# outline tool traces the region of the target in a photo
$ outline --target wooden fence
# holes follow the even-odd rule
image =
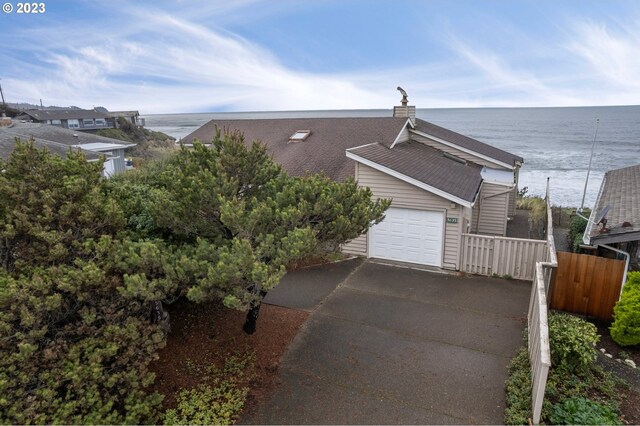
[[[613,313],[613,308],[619,298],[622,280],[625,272],[625,262],[621,260],[610,259],[576,253],[560,252],[558,256],[558,266],[550,297],[550,308],[611,321]]]
[[[548,257],[548,242],[544,240],[533,240],[471,234],[462,234],[462,249],[460,271],[489,276],[496,274],[502,276],[508,275],[516,279],[527,280],[532,280],[535,272],[535,262],[546,261]]]

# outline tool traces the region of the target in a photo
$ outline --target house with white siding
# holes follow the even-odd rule
[[[73,149],[82,150],[88,162],[104,160],[103,174],[107,177],[125,171],[125,149],[136,146],[136,143],[128,143],[118,140],[84,132],[76,132],[72,130],[39,123],[24,123],[13,121],[4,126],[0,126],[0,157],[7,159],[13,151],[17,139],[26,142],[31,140],[40,148],[46,148],[49,152],[64,157]]]
[[[213,139],[218,129],[243,132],[246,141],[261,140],[273,156],[290,174],[300,176],[309,173],[322,173],[339,182],[353,177],[360,186],[369,187],[375,197],[392,199],[392,203],[382,222],[370,228],[368,232],[345,245],[342,251],[363,256],[459,270],[462,234],[471,233],[505,237],[508,218],[514,214],[519,170],[523,162],[521,157],[415,117],[415,106],[409,106],[405,95],[400,106],[395,106],[391,117],[212,120],[184,138],[183,143],[189,144],[196,140],[206,143]]]

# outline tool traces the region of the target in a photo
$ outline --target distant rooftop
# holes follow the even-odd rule
[[[94,151],[102,151],[102,149],[92,149],[91,146],[102,147],[111,146],[107,149],[124,148],[135,146],[135,144],[130,144],[114,139],[95,135],[90,133],[76,132],[71,130],[49,125],[37,123],[15,123],[10,127],[0,127],[0,157],[7,159],[14,150],[16,137],[24,142],[33,139],[38,147],[45,147],[52,153],[65,157],[71,149],[82,148],[88,160],[96,160],[100,158],[100,154]]]
[[[601,227],[589,222],[586,232],[591,244],[604,244],[640,240],[640,165],[637,165],[609,171],[605,174],[596,203],[590,219],[594,222],[605,207],[610,206],[605,216],[607,223],[606,227],[610,230],[606,232],[600,232]]]
[[[110,117],[110,115],[93,110],[88,110],[72,108],[73,109],[55,109],[47,110],[31,109],[23,111],[19,116],[23,114],[33,118],[34,119],[39,121],[46,120],[79,119],[103,118],[105,119]]]

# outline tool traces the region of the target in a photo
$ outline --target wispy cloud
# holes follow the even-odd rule
[[[602,78],[603,83],[631,90],[636,97],[640,94],[640,38],[640,20],[636,20],[632,25],[619,25],[615,28],[609,28],[606,24],[587,20],[575,22],[572,27],[573,36],[566,46],[568,52],[583,60],[585,65],[596,75]]]
[[[288,68],[278,59],[279,54],[229,31],[224,23],[252,21],[252,10],[265,9],[254,4],[256,0],[247,1],[205,4],[198,8],[187,8],[188,3],[172,5],[172,10],[147,7],[128,7],[115,19],[96,22],[53,23],[29,33],[11,44],[10,49],[29,51],[33,58],[30,65],[21,57],[20,73],[6,66],[12,58],[0,52],[0,68],[7,97],[11,100],[37,102],[41,98],[48,104],[103,105],[111,109],[138,109],[146,113],[227,110],[269,110],[371,108],[389,108],[399,100],[394,88],[399,84],[408,89],[411,101],[420,107],[532,106],[639,103],[640,95],[640,26],[619,26],[614,29],[590,20],[574,20],[553,46],[542,47],[526,33],[519,38],[529,44],[521,47],[529,53],[524,62],[522,52],[515,54],[453,32],[440,39],[450,56],[424,62],[418,54],[401,65],[393,64],[375,69],[348,69],[338,73],[321,72]]]

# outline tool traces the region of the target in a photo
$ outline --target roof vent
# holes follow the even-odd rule
[[[446,158],[457,162],[465,165],[467,164],[466,160],[463,159],[448,153],[444,152],[443,155]]]
[[[311,134],[311,130],[298,130],[289,138],[289,142],[300,142],[305,140]]]

